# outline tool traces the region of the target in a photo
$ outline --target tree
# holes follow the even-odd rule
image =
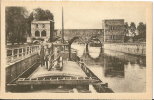
[[[53,15],[49,10],[45,10],[46,15],[48,20],[54,20],[54,16]]]
[[[27,29],[28,35],[31,36],[31,21],[33,21],[34,20],[33,15],[33,13],[30,13],[29,17],[27,19],[27,27],[28,25]]]
[[[139,34],[139,37],[144,39],[145,41],[146,39],[146,24],[145,24],[142,22],[141,21],[137,27],[137,30]]]
[[[29,18],[31,21],[35,19],[35,20],[39,21],[48,20],[54,20],[54,18],[52,17],[54,17],[52,13],[48,10],[44,10],[40,8],[36,8],[36,10],[35,8],[31,14],[30,14]]]
[[[127,22],[126,21],[124,25],[125,31],[125,35],[129,33],[129,32],[128,29],[129,31],[129,26]]]
[[[5,19],[6,25],[6,39],[12,43],[13,45],[16,41],[18,43],[22,42],[23,44],[23,39],[26,37],[24,37],[25,35],[27,30],[26,29],[26,19],[28,15],[28,11],[23,7],[7,7],[5,11],[6,17],[6,21]]]
[[[127,22],[125,22],[124,25],[124,34],[125,34],[124,38],[124,42],[127,42],[129,39],[129,35],[128,37],[129,31],[129,26]]]
[[[130,32],[135,36],[136,35],[135,30],[136,32],[136,26],[134,22],[131,22],[130,26],[129,29],[130,27]]]

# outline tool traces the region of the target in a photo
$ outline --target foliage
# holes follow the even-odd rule
[[[138,32],[140,38],[146,39],[146,25],[142,22],[140,22],[137,28]]]
[[[39,20],[43,21],[44,20],[53,20],[53,14],[48,10],[44,10],[40,8],[35,8],[37,9],[34,9],[33,13],[32,11],[34,19],[38,21]]]
[[[137,27],[136,26],[134,22],[131,22],[130,27],[127,22],[126,22],[124,26],[125,26],[125,34],[131,34],[135,35],[132,37],[132,36],[129,36],[125,35],[124,40],[124,42],[128,42],[130,40],[128,39],[132,39],[130,38],[133,37],[132,38],[134,42],[136,41],[141,42],[145,42],[146,40],[146,24],[145,24],[142,22],[139,23]],[[136,29],[138,33],[137,35],[136,33]]]
[[[129,26],[127,22],[126,21],[124,25],[125,31],[125,35],[129,33]]]
[[[130,26],[129,29],[130,27],[130,32],[135,35],[136,35],[135,30],[136,32],[136,26],[134,22],[131,22]]]
[[[6,23],[6,36],[7,40],[9,40],[13,45],[16,41],[17,43],[21,43],[25,42],[26,38],[25,40],[26,36],[26,30],[27,32],[26,28],[27,26],[26,19],[28,14],[27,10],[23,7],[6,7],[5,14],[6,12],[6,21],[5,19]]]

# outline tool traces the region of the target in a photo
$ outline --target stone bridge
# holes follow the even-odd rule
[[[92,36],[97,36],[102,42],[103,40],[104,30],[102,29],[65,29],[64,32],[64,39],[69,41],[70,40],[75,37],[80,37],[81,40],[85,42],[84,43],[88,41]],[[62,34],[61,30],[57,29],[56,31],[55,29],[55,34],[60,37],[62,36],[61,32]]]
[[[93,38],[95,38],[102,43],[103,43],[103,36],[97,36],[85,37],[79,36],[75,36],[73,37],[67,41],[72,44],[73,42],[78,41],[80,43],[88,44]]]

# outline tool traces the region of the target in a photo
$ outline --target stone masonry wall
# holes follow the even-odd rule
[[[104,45],[104,49],[112,50],[120,52],[122,52],[130,54],[142,56],[146,56],[146,43],[105,43]]]

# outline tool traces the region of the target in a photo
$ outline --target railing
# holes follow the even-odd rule
[[[96,76],[87,66],[83,61],[79,61],[77,62],[81,68],[85,73],[87,76],[92,78],[93,79],[97,80],[97,83],[93,84],[93,86],[97,92],[102,93],[113,93],[112,89],[108,88],[108,83],[102,83],[104,82],[100,79],[98,79],[100,78]]]
[[[17,47],[19,48],[15,47],[17,48],[7,48],[7,64],[10,65],[12,63],[19,61],[28,57],[32,55],[37,54],[40,48],[40,46],[38,45],[35,45],[31,46]]]
[[[60,84],[66,84],[64,85],[68,84],[71,85],[75,84],[75,85],[79,84],[83,85],[84,84],[90,84],[88,83],[94,84],[94,83],[98,81],[94,79],[93,79],[90,77],[41,77],[37,78],[32,78],[34,79],[28,78],[19,78],[17,82],[15,82],[19,85],[35,85],[50,84],[57,84],[55,85]]]

